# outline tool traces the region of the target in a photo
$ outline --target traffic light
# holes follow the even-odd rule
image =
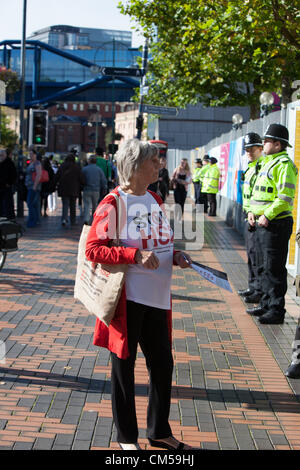
[[[28,145],[42,146],[45,147],[48,145],[48,110],[39,110],[31,109],[30,112],[29,140]]]
[[[136,119],[136,128],[138,131],[138,135],[140,136],[142,132],[144,119],[143,120],[143,116],[141,113]]]
[[[118,145],[116,144],[109,144],[108,147],[109,153],[114,154],[118,151]]]

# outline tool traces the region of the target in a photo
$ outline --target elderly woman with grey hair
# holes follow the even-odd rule
[[[113,418],[117,429],[117,439],[122,450],[138,450],[138,430],[135,405],[134,365],[139,344],[144,354],[150,378],[149,399],[147,414],[147,437],[152,446],[174,450],[188,450],[192,448],[176,439],[173,435],[168,421],[169,417],[173,363],[171,347],[171,288],[172,264],[185,268],[189,267],[190,257],[182,252],[174,251],[172,230],[166,217],[160,196],[147,190],[149,185],[157,180],[160,167],[158,148],[153,144],[132,139],[125,142],[116,154],[120,185],[112,191],[119,197],[117,205],[115,197],[110,193],[100,203],[95,213],[86,246],[86,258],[92,262],[110,264],[128,264],[125,283],[114,317],[109,327],[97,319],[94,334],[94,345],[110,349],[112,362],[111,385]],[[120,246],[112,246],[115,228],[115,220],[118,220],[117,206],[121,213],[119,230],[120,234]]]

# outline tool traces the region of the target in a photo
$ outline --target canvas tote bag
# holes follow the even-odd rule
[[[108,327],[113,318],[121,293],[125,279],[125,275],[128,268],[127,264],[118,265],[96,264],[87,260],[85,256],[86,243],[88,234],[91,226],[84,225],[81,234],[79,242],[76,274],[74,292],[74,298],[80,301],[90,313],[95,314]],[[114,245],[119,245],[119,221],[121,220],[119,198],[115,193],[110,193],[115,197],[117,204],[117,211],[118,217],[116,241],[113,242]]]

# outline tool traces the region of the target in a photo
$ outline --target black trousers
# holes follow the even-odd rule
[[[184,211],[184,206],[187,195],[187,192],[183,184],[177,184],[177,186],[174,190],[174,197],[175,203],[180,205],[182,213],[183,215]]]
[[[208,215],[212,216],[216,216],[216,208],[217,204],[216,201],[216,194],[214,193],[207,193],[207,199],[209,206],[208,211]]]
[[[293,223],[292,217],[288,217],[280,220],[270,222],[267,228],[257,226],[257,233],[258,274],[261,279],[261,287],[264,294],[259,304],[269,312],[275,313],[281,315],[285,313],[285,296],[287,289],[287,272],[286,265],[288,250],[288,245],[290,237],[292,233]]]
[[[257,239],[256,226],[249,232],[249,224],[247,220],[245,223],[245,241],[247,254],[248,276],[248,288],[254,292],[255,294],[262,295],[262,291],[261,286],[260,277],[258,273],[257,256]]]
[[[199,182],[193,182],[194,188],[195,200],[195,204],[200,204],[200,200],[201,186]]]
[[[14,203],[12,187],[8,187],[8,188],[1,190],[0,191],[0,215],[1,217],[5,217],[11,219],[15,219]]]
[[[117,429],[117,442],[128,443],[137,442],[138,432],[135,404],[134,368],[138,342],[144,354],[150,379],[149,390],[149,399],[147,413],[147,437],[154,439],[166,438],[172,435],[171,429],[168,421],[170,408],[173,361],[170,342],[168,335],[167,312],[161,309],[150,307],[127,300],[127,317],[128,343],[130,356],[124,360],[112,353],[112,373],[111,377],[112,391],[112,407],[114,422]]]

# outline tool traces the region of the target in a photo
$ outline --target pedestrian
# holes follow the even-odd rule
[[[134,367],[139,343],[145,357],[150,377],[149,390],[149,401],[147,415],[147,437],[152,446],[166,448],[170,450],[189,450],[191,447],[178,441],[173,437],[169,422],[173,361],[171,347],[171,287],[172,263],[184,268],[189,267],[183,252],[174,252],[172,230],[161,206],[163,201],[156,194],[147,191],[147,187],[158,179],[159,167],[159,149],[153,144],[132,139],[123,143],[116,155],[120,185],[112,191],[119,197],[119,206],[124,208],[121,217],[123,222],[120,228],[120,246],[112,246],[111,224],[119,217],[115,213],[117,205],[114,196],[109,195],[101,201],[95,213],[93,223],[88,236],[86,248],[86,256],[89,261],[108,264],[128,264],[125,283],[114,317],[108,328],[97,318],[94,337],[94,345],[107,348],[111,351],[111,397],[114,422],[117,430],[117,439],[122,450],[139,450],[137,422],[135,404]]]
[[[289,143],[289,133],[287,128],[280,124],[270,124],[263,138],[265,158],[257,176],[250,200],[248,219],[250,226],[257,224],[257,242],[259,263],[258,268],[258,274],[261,278],[261,285],[263,293],[259,306],[245,311],[250,314],[258,316],[259,322],[263,324],[283,324],[285,315],[285,296],[287,289],[287,273],[286,264],[289,240],[292,232],[293,222],[292,211],[296,188],[298,170],[288,155],[286,150],[287,146],[292,147]]]
[[[203,186],[204,178],[206,173],[209,169],[210,165],[210,159],[208,154],[205,154],[202,160],[202,166],[200,174],[200,193],[199,198],[200,204],[204,204],[203,205],[204,214],[208,212],[208,206],[207,195],[203,190]]]
[[[292,353],[291,362],[285,374],[288,378],[300,379],[300,318],[299,316],[298,323],[296,328],[295,337],[292,346]],[[300,297],[300,275],[297,275],[295,280],[296,288],[296,296]],[[296,234],[296,241],[300,249],[300,228]]]
[[[106,173],[108,176],[109,174],[111,175],[107,185],[107,191],[109,191],[117,186],[117,170],[111,159],[110,155],[106,152],[104,152],[103,155],[104,160],[108,161],[107,162]]]
[[[248,166],[243,175],[242,181],[243,183],[242,189],[243,201],[243,210],[245,218],[245,241],[247,254],[248,276],[248,288],[237,291],[239,295],[243,296],[245,303],[259,303],[262,296],[262,291],[260,283],[260,278],[258,274],[257,263],[257,248],[256,225],[252,226],[249,224],[248,219],[249,203],[258,172],[264,158],[262,153],[263,147],[262,140],[258,133],[250,132],[245,135],[244,142],[244,147],[246,155],[248,159]]]
[[[108,183],[108,186],[111,187],[112,173],[112,166],[111,168],[109,157],[105,151],[104,153],[102,147],[97,147],[95,152],[96,154],[96,163],[102,170]]]
[[[74,154],[70,153],[66,158],[59,168],[55,178],[58,189],[58,194],[62,199],[62,209],[61,224],[66,227],[70,221],[71,226],[76,224],[76,200],[79,196],[80,188],[84,183],[84,179],[79,166],[76,162]],[[70,219],[68,218],[70,213]]]
[[[50,155],[49,159],[54,175],[54,190],[49,194],[48,199],[48,208],[49,212],[53,212],[56,210],[57,204],[57,193],[55,185],[55,176],[58,170],[58,165],[57,161],[53,160],[53,155]]]
[[[40,222],[40,201],[41,185],[40,181],[42,172],[42,166],[39,158],[38,152],[34,148],[30,148],[29,151],[30,162],[26,170],[25,183],[27,190],[27,200],[28,212],[27,227],[32,228],[37,226]]]
[[[4,217],[10,219],[15,219],[15,215],[13,195],[13,186],[16,182],[17,177],[17,173],[16,168],[8,153],[8,149],[2,148],[0,150],[0,217]]]
[[[207,194],[207,200],[209,207],[208,212],[208,216],[216,216],[216,210],[217,206],[216,195],[218,192],[219,185],[220,171],[217,165],[217,159],[214,157],[210,157],[210,165],[203,178],[202,192]]]
[[[175,169],[172,176],[172,180],[174,192],[174,199],[176,204],[175,217],[180,220],[184,212],[184,208],[185,202],[187,196],[188,186],[192,181],[191,174],[188,162],[186,158],[182,158],[181,162]]]
[[[169,187],[170,181],[168,169],[166,168],[167,164],[167,160],[166,157],[160,157],[160,168],[159,172],[158,189],[159,193],[164,203],[169,193]]]
[[[201,186],[200,177],[201,171],[203,167],[202,162],[202,160],[198,158],[195,162],[196,167],[194,168],[192,179],[194,187],[194,194],[195,198],[196,210],[200,210],[200,207],[196,207],[200,205],[200,202]]]
[[[55,174],[50,163],[49,159],[45,157],[43,161],[42,160],[42,165],[43,169],[47,171],[49,178],[48,182],[43,182],[41,185],[41,214],[43,210],[43,216],[46,217],[48,216],[47,212],[48,206],[48,198],[51,193],[55,191]]]
[[[91,155],[88,160],[88,165],[81,169],[84,179],[83,191],[84,217],[84,224],[90,225],[92,217],[100,200],[107,194],[107,181],[101,168],[96,165],[96,155]]]

